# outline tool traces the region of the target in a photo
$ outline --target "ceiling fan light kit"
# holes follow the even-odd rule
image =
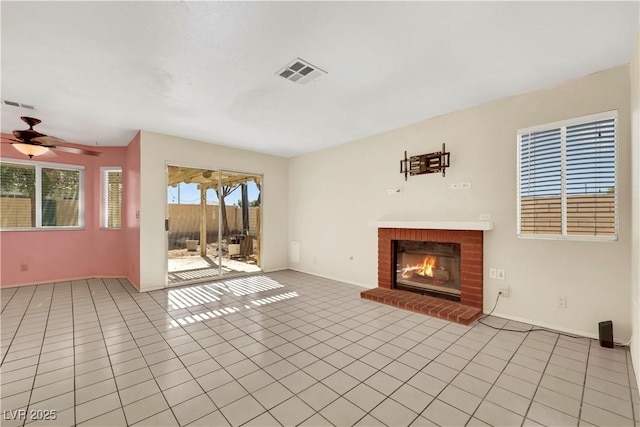
[[[54,150],[75,154],[82,154],[94,156],[101,156],[101,152],[94,151],[72,147],[63,146],[59,144],[66,142],[58,138],[40,133],[32,128],[42,121],[38,119],[24,116],[20,118],[30,127],[26,130],[14,130],[13,134],[16,139],[11,139],[2,142],[9,142],[16,150],[32,159],[34,156],[51,155],[55,156]]]
[[[11,145],[17,150],[23,154],[29,156],[27,157],[32,158],[35,156],[39,156],[50,152],[50,148],[39,145],[37,145],[22,143],[12,143]]]

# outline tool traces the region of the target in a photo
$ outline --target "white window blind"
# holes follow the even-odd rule
[[[119,229],[122,225],[121,217],[122,205],[122,170],[117,166],[112,168],[102,168],[102,207],[103,211],[102,220],[102,227],[109,229]]]
[[[561,195],[562,181],[561,129],[554,129],[547,131],[535,132],[523,135],[520,139],[520,234],[538,234],[559,235],[562,231],[562,199]]]
[[[609,112],[561,123],[518,132],[519,149],[518,154],[518,234],[522,237],[537,237],[615,239],[617,234],[616,177],[616,112]]]

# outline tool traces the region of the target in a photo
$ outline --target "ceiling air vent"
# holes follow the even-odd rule
[[[20,103],[13,101],[6,100],[2,100],[2,101],[5,105],[10,106],[27,109],[31,110],[35,110],[35,108],[33,105],[29,105]]]
[[[286,79],[299,84],[306,84],[317,79],[319,77],[327,73],[327,72],[299,58],[297,58],[276,73],[276,74]]]

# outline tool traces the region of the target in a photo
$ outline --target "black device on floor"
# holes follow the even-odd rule
[[[599,339],[601,347],[614,348],[613,335],[613,326],[612,321],[604,321],[599,323]]]

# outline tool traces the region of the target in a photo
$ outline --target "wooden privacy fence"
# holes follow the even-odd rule
[[[169,233],[190,233],[196,240],[200,232],[200,217],[201,205],[173,204],[168,204],[169,221]],[[226,206],[227,219],[229,228],[232,234],[238,234],[242,232],[242,208],[238,206],[233,205],[231,206]],[[206,205],[206,220],[207,232],[218,232],[218,205]],[[249,226],[250,234],[255,235],[257,228],[257,212],[259,208],[255,207],[249,207]]]
[[[0,228],[27,228],[36,227],[32,220],[32,210],[31,199],[27,198],[0,197]],[[78,224],[78,201],[74,200],[43,200],[43,215],[42,222],[43,226],[74,226]]]
[[[31,200],[26,198],[16,198],[2,197],[0,200],[0,226],[3,228],[28,228],[36,225],[32,223],[31,210]]]
[[[616,228],[615,207],[615,195],[611,193],[590,195],[567,195],[567,235],[595,235],[608,236],[615,235]],[[521,234],[545,234],[556,235],[562,232],[562,201],[559,196],[536,197],[523,197],[521,204]]]

